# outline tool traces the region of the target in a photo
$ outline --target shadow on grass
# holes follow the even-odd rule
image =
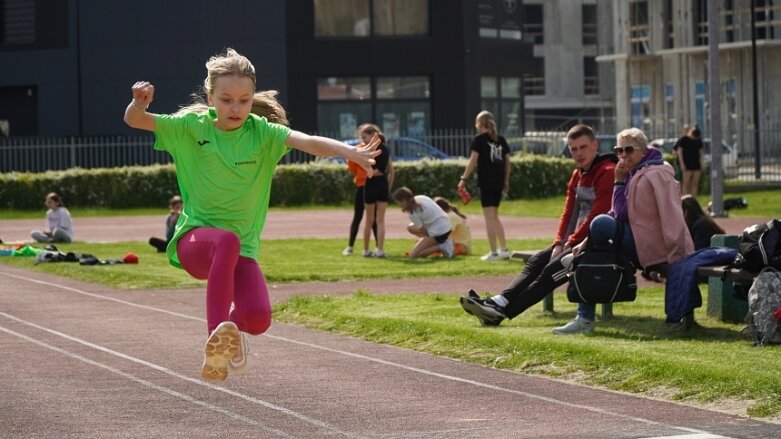
[[[676,340],[680,339],[691,340],[710,340],[737,341],[746,339],[739,332],[728,328],[712,327],[703,326],[695,321],[691,327],[687,328],[681,323],[672,324],[666,323],[665,319],[647,316],[615,316],[609,320],[599,322],[595,330],[595,335],[624,340]]]

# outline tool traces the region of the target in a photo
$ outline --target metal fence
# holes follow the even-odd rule
[[[0,139],[0,172],[38,172],[76,168],[99,168],[172,163],[169,154],[153,150],[154,137],[150,135],[133,136],[73,137],[48,138],[44,137],[17,137]],[[741,131],[738,135],[728,136],[733,153],[737,158],[737,169],[733,169],[730,176],[742,181],[781,182],[781,130],[762,130],[759,134]],[[472,140],[475,134],[471,129],[454,130],[432,130],[417,138],[428,143],[450,156],[459,157],[468,157]],[[283,163],[303,163],[315,160],[314,156],[295,150],[283,158]],[[526,139],[538,139],[546,134],[551,136],[551,142],[561,142],[562,133],[531,133]],[[507,139],[514,151],[526,143],[521,136]],[[756,136],[760,139],[759,156],[753,146]],[[556,154],[559,149],[555,148],[547,151]],[[336,137],[327,133],[318,133],[327,137]]]
[[[82,137],[47,138],[43,137],[13,137],[0,141],[0,172],[40,172],[73,168],[98,168],[171,163],[168,153],[153,150],[154,136],[142,136]]]

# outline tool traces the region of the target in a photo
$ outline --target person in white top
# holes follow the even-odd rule
[[[454,254],[454,242],[449,236],[451,232],[451,223],[447,214],[430,198],[424,195],[415,196],[409,188],[401,187],[393,192],[392,198],[401,208],[403,212],[407,213],[411,221],[407,228],[410,233],[421,238],[408,253],[410,258],[426,257],[437,251],[441,251],[444,257],[451,258]]]
[[[73,230],[71,216],[68,210],[65,206],[60,196],[56,193],[52,192],[47,195],[45,199],[45,204],[48,209],[46,215],[46,223],[47,229],[43,230],[35,230],[31,231],[31,237],[36,241],[42,243],[60,242],[67,243],[71,242],[73,238]]]

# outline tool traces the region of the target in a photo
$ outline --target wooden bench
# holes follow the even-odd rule
[[[733,296],[734,283],[750,284],[756,276],[752,272],[721,266],[704,266],[698,268],[697,274],[708,279],[707,306],[707,314],[720,320],[727,322],[740,323],[744,321],[748,308],[748,303]],[[711,246],[716,246],[738,248],[738,235],[713,235],[711,242]],[[511,253],[511,259],[526,261],[537,252],[531,251],[516,251]],[[607,320],[613,317],[612,304],[602,304],[600,316],[601,320]],[[543,301],[543,310],[547,312],[554,312],[553,296],[551,292]]]

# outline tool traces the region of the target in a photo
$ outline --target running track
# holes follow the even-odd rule
[[[707,410],[497,370],[278,323],[265,335],[251,339],[251,369],[216,385],[199,380],[202,341],[206,338],[201,289],[125,292],[0,265],[0,356],[4,361],[0,382],[0,437],[266,437],[433,438],[629,438],[670,437],[693,438],[742,437],[781,438],[781,426]]]

